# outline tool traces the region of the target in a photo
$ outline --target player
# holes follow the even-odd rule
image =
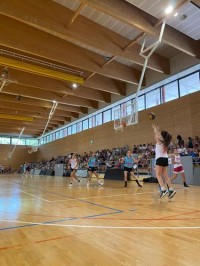
[[[168,175],[168,155],[167,150],[171,142],[172,138],[172,136],[166,131],[160,131],[157,126],[154,123],[152,126],[154,131],[154,135],[156,142],[155,156],[156,164],[155,168],[156,176],[158,180],[161,190],[160,194],[160,198],[163,198],[167,193],[169,198],[173,198],[176,193],[176,192],[172,187],[171,181]],[[165,181],[169,188],[169,190],[166,189],[162,177],[164,177]]]
[[[96,157],[94,152],[93,154],[92,152],[92,156],[89,159],[87,164],[88,168],[88,173],[89,175],[87,183],[87,187],[89,187],[91,178],[92,178],[92,175],[93,173],[98,180],[98,186],[101,187],[102,185],[101,181],[97,173],[97,166],[98,162]]]
[[[127,187],[127,173],[129,172],[132,177],[136,179],[136,182],[139,187],[143,187],[142,186],[139,182],[138,177],[137,178],[134,174],[133,169],[134,164],[138,162],[139,161],[131,157],[131,153],[132,152],[128,151],[126,156],[123,160],[124,164],[124,180],[125,184],[124,187]]]
[[[179,154],[177,149],[174,149],[173,152],[174,154],[172,156],[172,163],[174,166],[173,172],[174,174],[171,179],[171,182],[175,179],[177,178],[178,174],[181,174],[183,182],[184,187],[189,187],[186,182],[186,179],[183,167],[181,162],[181,158],[180,154]]]
[[[72,157],[69,161],[71,171],[70,178],[70,182],[69,187],[72,187],[73,185],[73,178],[75,178],[78,182],[80,185],[81,181],[81,180],[77,178],[76,173],[76,172],[78,168],[78,161],[75,154],[72,154]]]

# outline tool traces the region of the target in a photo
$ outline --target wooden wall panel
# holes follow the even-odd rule
[[[151,111],[156,113],[157,116],[155,121],[159,126],[162,129],[168,130],[176,141],[176,137],[179,133],[185,139],[190,136],[200,135],[200,125],[199,121],[200,115],[200,92],[195,93],[167,103],[143,111],[139,113],[139,124],[124,128],[124,133],[120,132],[116,133],[113,129],[113,122],[107,123],[89,130],[84,131],[44,145],[40,147],[37,153],[38,157],[38,160],[45,159],[49,159],[53,156],[63,155],[70,152],[76,152],[81,153],[85,151],[93,151],[100,150],[104,148],[110,148],[120,146],[127,144],[131,146],[135,144],[141,144],[149,142],[154,142],[151,124],[152,122],[148,120],[147,115]],[[95,142],[93,144],[89,143],[91,139]]]
[[[27,147],[23,146],[17,146],[12,158],[10,159],[8,159],[8,153],[12,151],[14,147],[13,145],[5,145],[1,144],[0,147],[0,163],[4,165],[4,167],[6,167],[11,166],[12,170],[14,170],[18,169],[20,165],[26,161],[27,162],[32,162],[37,160],[37,155],[36,153],[28,154],[27,149]]]

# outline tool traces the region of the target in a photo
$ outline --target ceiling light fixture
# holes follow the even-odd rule
[[[168,14],[170,14],[173,10],[173,6],[171,5],[169,6],[165,9],[165,13]]]
[[[77,83],[73,83],[72,86],[75,90],[78,86],[78,84]]]
[[[177,11],[174,15],[174,17],[177,17],[178,15]]]

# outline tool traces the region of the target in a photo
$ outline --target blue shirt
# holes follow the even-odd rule
[[[124,167],[131,168],[133,168],[134,162],[133,158],[131,157],[126,156],[124,159]]]
[[[88,162],[88,166],[91,167],[95,167],[96,165],[96,157],[90,157]]]

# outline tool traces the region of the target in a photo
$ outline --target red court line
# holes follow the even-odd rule
[[[33,242],[19,245],[9,246],[4,247],[0,247],[0,251],[11,249],[13,249],[25,247],[35,244],[38,244],[46,242],[58,240],[70,237],[80,236],[81,235],[87,234],[90,232],[85,232],[87,233],[77,234],[67,235],[53,238],[40,240],[34,241]]]

